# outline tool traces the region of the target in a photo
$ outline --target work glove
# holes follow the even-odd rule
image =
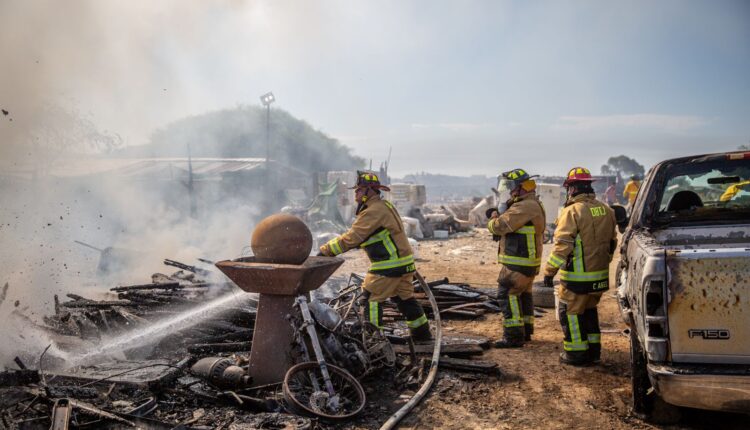
[[[488,209],[487,209],[485,214],[488,220],[490,220],[498,217],[499,213],[499,211],[495,208],[490,208]],[[492,237],[493,241],[499,241],[501,237],[497,235],[493,235]]]
[[[554,288],[554,280],[553,282],[554,277],[552,276],[544,276],[543,282],[543,286],[549,288]]]
[[[329,256],[331,255],[328,248],[328,244],[320,246],[317,256]]]

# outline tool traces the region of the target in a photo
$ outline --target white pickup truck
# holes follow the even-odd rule
[[[623,318],[630,327],[633,409],[636,414],[647,417],[654,413],[654,405],[664,403],[679,406],[750,414],[750,152],[734,152],[666,160],[649,170],[637,197],[620,247],[621,259],[616,278],[618,299]]]

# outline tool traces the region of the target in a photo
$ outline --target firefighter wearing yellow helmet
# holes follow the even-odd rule
[[[370,322],[380,328],[382,324],[383,309],[382,303],[389,299],[393,300],[406,319],[412,338],[418,341],[429,340],[431,335],[427,318],[422,308],[415,298],[412,283],[416,269],[413,252],[406,236],[401,218],[396,209],[389,201],[382,199],[380,191],[390,191],[388,187],[382,185],[377,175],[371,172],[358,172],[355,196],[358,206],[353,224],[347,232],[331,240],[319,248],[322,255],[335,256],[358,247],[364,249],[371,261],[371,265],[363,283],[364,295],[367,301],[366,316]]]
[[[536,195],[536,183],[524,169],[515,169],[501,174],[499,188],[503,195],[498,209],[488,211],[488,230],[499,240],[498,251],[498,261],[502,266],[498,279],[498,300],[504,317],[502,338],[493,344],[498,348],[512,348],[521,347],[525,341],[530,341],[534,323],[532,289],[534,277],[538,274],[541,262],[543,233],[545,229],[545,215],[544,210]]]
[[[632,211],[633,206],[638,193],[639,189],[641,185],[638,179],[638,175],[631,175],[629,180],[625,185],[623,193],[623,197],[627,198],[627,204],[628,212]]]
[[[609,287],[609,267],[616,245],[616,222],[614,212],[609,206],[595,198],[595,194],[591,184],[594,180],[589,170],[580,166],[570,170],[564,184],[567,190],[567,201],[558,218],[554,235],[554,245],[544,271],[544,285],[553,288],[553,278],[559,270],[561,283],[557,290],[560,301],[558,313],[564,336],[563,351],[560,355],[560,362],[573,365],[586,365],[599,362],[601,354],[601,336],[598,318],[597,305],[602,295]]]

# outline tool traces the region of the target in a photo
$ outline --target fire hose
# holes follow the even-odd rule
[[[429,299],[433,312],[436,331],[433,354],[430,369],[427,377],[424,383],[411,399],[392,415],[389,418],[380,428],[380,430],[391,430],[418,404],[431,388],[437,375],[441,347],[442,333],[439,309],[435,298],[428,285],[419,273],[415,271],[415,276],[421,287]]]

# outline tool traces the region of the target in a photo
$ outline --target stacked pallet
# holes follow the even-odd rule
[[[485,293],[464,283],[451,283],[448,278],[439,280],[428,283],[435,297],[442,318],[473,319],[481,317],[487,312],[496,313],[500,311],[496,300]],[[432,317],[432,309],[426,296],[419,286],[415,284],[415,296],[429,317]],[[394,306],[387,306],[384,313],[385,320],[398,319],[400,315]]]

